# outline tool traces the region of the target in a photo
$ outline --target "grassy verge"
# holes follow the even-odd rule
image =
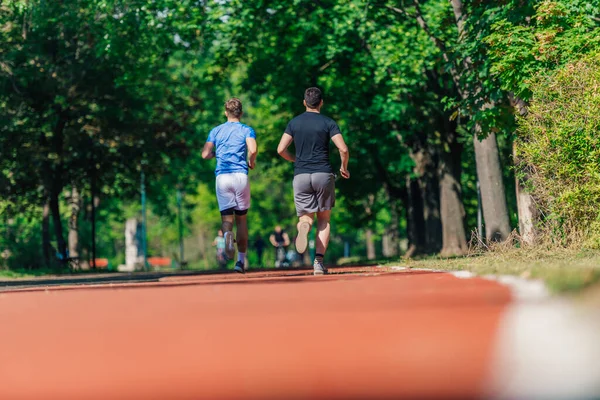
[[[10,279],[27,278],[31,278],[36,276],[36,274],[29,273],[25,272],[14,271],[8,270],[0,270],[0,280],[3,279]]]
[[[53,269],[44,268],[40,269],[34,269],[30,270],[24,269],[12,270],[0,269],[0,280],[19,279],[27,279],[39,277],[61,276],[86,275],[94,274],[94,275],[113,272],[113,271],[103,269],[95,270],[80,270],[74,271],[67,269]]]
[[[447,259],[437,257],[403,260],[401,264],[411,268],[425,268],[454,271],[463,270],[469,271],[479,275],[493,274],[500,275],[517,275],[525,278],[540,279],[546,282],[549,289],[555,293],[574,292],[579,291],[596,283],[600,282],[600,251],[584,250],[571,250],[512,249],[495,252],[491,252],[464,257]]]

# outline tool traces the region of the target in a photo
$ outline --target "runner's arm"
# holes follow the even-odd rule
[[[343,178],[347,179],[351,176],[348,170],[349,152],[348,148],[341,134],[338,134],[334,136],[333,135],[332,140],[338,149],[340,153],[341,161],[341,165],[340,172]]]
[[[250,169],[254,169],[256,161],[257,151],[258,151],[257,146],[256,140],[253,138],[248,137],[250,138],[246,138],[246,142],[248,151],[248,165]]]
[[[215,157],[214,148],[214,143],[210,142],[206,142],[202,151],[202,158],[207,160]]]
[[[283,158],[291,162],[295,162],[295,156],[292,154],[287,150],[288,148],[291,144],[293,140],[293,138],[290,134],[286,133],[284,133],[281,139],[277,150],[279,155]]]

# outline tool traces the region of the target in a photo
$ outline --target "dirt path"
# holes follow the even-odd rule
[[[475,398],[483,395],[489,375],[495,337],[502,313],[510,302],[510,290],[498,283],[482,279],[459,279],[449,274],[426,272],[391,272],[375,268],[365,268],[359,273],[312,277],[305,272],[177,277],[163,279],[159,282],[63,289],[33,290],[0,293],[0,341],[2,348],[0,360],[0,399],[133,399],[254,398],[258,399],[305,398]]]

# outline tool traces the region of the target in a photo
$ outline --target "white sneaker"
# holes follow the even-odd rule
[[[228,260],[232,260],[234,258],[235,254],[235,238],[233,232],[229,231],[228,231],[224,233],[225,243],[225,256],[226,256]]]
[[[316,275],[323,275],[328,274],[328,271],[324,264],[316,260],[315,259],[313,266],[313,274]]]
[[[303,254],[306,250],[308,246],[308,234],[311,229],[311,225],[306,222],[301,222],[298,227],[298,234],[296,238],[295,245],[297,253]]]

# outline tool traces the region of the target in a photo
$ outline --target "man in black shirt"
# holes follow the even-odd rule
[[[288,234],[283,230],[281,226],[277,225],[274,230],[274,232],[270,235],[269,240],[274,247],[276,251],[276,261],[275,265],[277,269],[282,266],[285,266],[286,262],[287,247],[290,245],[290,240]]]
[[[285,159],[295,163],[294,182],[293,182],[296,210],[299,217],[298,230],[298,235],[296,239],[296,249],[298,253],[305,253],[308,243],[308,234],[311,229],[316,214],[318,231],[316,247],[316,254],[313,266],[315,275],[327,274],[327,270],[322,263],[330,239],[330,215],[335,203],[335,176],[329,160],[329,143],[331,139],[340,152],[341,162],[340,175],[347,180],[350,176],[348,169],[349,152],[337,124],[331,119],[319,113],[323,103],[321,90],[315,87],[306,89],[304,97],[304,104],[306,112],[294,118],[288,125],[282,137],[278,147],[278,153]],[[294,141],[297,154],[292,155],[287,149]]]

